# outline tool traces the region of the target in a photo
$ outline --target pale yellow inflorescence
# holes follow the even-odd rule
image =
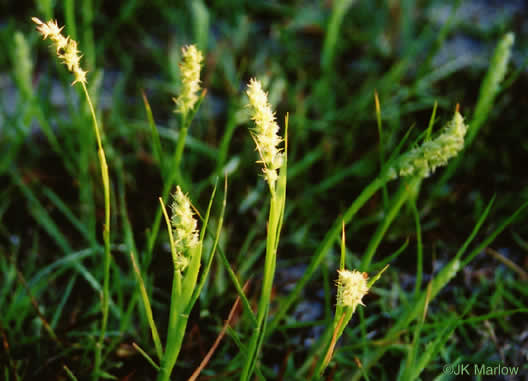
[[[37,29],[43,37],[43,39],[47,39],[49,36],[56,48],[56,53],[59,58],[68,68],[68,70],[74,73],[75,79],[72,84],[73,85],[78,82],[81,83],[86,84],[86,71],[82,70],[80,66],[80,61],[81,57],[77,48],[77,42],[69,37],[63,36],[61,32],[63,28],[58,26],[57,21],[53,21],[51,20],[45,23],[33,16],[32,21],[38,25]]]
[[[396,175],[403,176],[418,175],[422,177],[427,177],[434,172],[437,167],[446,165],[449,160],[457,155],[464,147],[464,140],[468,127],[464,122],[463,118],[457,110],[454,116],[437,138],[427,141],[420,146],[413,149],[401,157],[395,167],[391,168],[389,176],[396,177]]]
[[[261,158],[260,162],[264,164],[263,173],[271,189],[274,189],[274,185],[278,177],[277,170],[283,165],[283,154],[278,146],[282,141],[281,137],[278,135],[279,127],[275,120],[274,114],[268,101],[267,94],[263,91],[261,83],[255,79],[251,79],[249,83],[246,92],[250,101],[248,105],[251,109],[251,119],[255,122],[255,126],[252,130],[252,135],[257,147],[257,149]]]
[[[176,269],[183,271],[187,266],[190,259],[188,255],[190,249],[196,247],[199,242],[198,237],[197,222],[194,216],[189,199],[181,190],[181,189],[178,185],[176,191],[173,196],[174,201],[171,206],[172,213],[171,222],[175,244],[177,257],[173,259]]]
[[[351,271],[347,270],[338,270],[337,291],[337,305],[344,307],[351,307],[354,312],[358,304],[363,305],[362,299],[367,293],[369,289],[367,283],[368,275],[364,273],[355,270]]]
[[[203,60],[203,56],[200,50],[197,49],[195,45],[189,45],[182,48],[182,61],[180,64],[180,69],[182,85],[182,89],[179,97],[174,99],[177,106],[176,112],[182,114],[186,114],[193,109],[199,98],[198,93],[200,90],[200,77],[201,63]]]

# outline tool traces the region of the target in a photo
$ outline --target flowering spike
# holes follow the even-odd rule
[[[77,42],[68,37],[64,37],[61,32],[64,27],[59,27],[56,20],[51,20],[46,23],[35,17],[31,20],[38,25],[37,29],[44,39],[50,38],[55,46],[57,56],[68,68],[68,70],[74,73],[75,79],[72,84],[73,85],[78,82],[85,84],[86,82],[86,71],[83,71],[80,66],[80,61],[81,57],[77,48]]]
[[[176,112],[182,114],[186,114],[193,109],[199,98],[198,93],[200,90],[200,76],[201,64],[203,57],[201,51],[197,49],[195,45],[189,45],[182,48],[182,61],[179,66],[180,66],[182,89],[180,96],[174,100],[177,106]]]
[[[254,78],[249,81],[246,92],[250,101],[248,105],[251,109],[251,119],[255,122],[255,126],[252,130],[252,135],[255,142],[261,159],[259,162],[264,164],[263,173],[271,189],[274,189],[274,185],[278,177],[277,170],[283,165],[283,155],[278,146],[282,141],[281,137],[278,135],[279,127],[275,120],[275,117],[267,98],[267,94],[263,91],[261,83]]]
[[[468,128],[463,119],[460,113],[456,111],[454,117],[446,126],[440,135],[435,139],[424,142],[420,147],[415,148],[403,155],[394,168],[389,169],[388,176],[394,178],[396,173],[402,176],[418,175],[422,177],[428,177],[438,167],[446,165],[449,160],[457,155],[464,148],[464,138]]]
[[[171,206],[172,213],[171,222],[173,230],[173,234],[177,257],[173,258],[175,267],[181,271],[183,271],[187,266],[190,259],[188,255],[188,250],[198,245],[198,239],[197,222],[194,216],[191,208],[191,204],[187,196],[182,192],[180,187],[177,185],[177,189],[173,196],[174,201]]]
[[[368,275],[355,270],[351,271],[345,270],[338,270],[337,291],[337,303],[339,306],[352,308],[354,312],[358,304],[363,305],[362,299],[367,293],[369,289],[367,283]]]

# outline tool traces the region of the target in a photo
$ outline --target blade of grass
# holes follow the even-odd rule
[[[375,108],[376,117],[378,132],[378,137],[379,141],[378,145],[379,157],[379,161],[380,171],[382,171],[385,166],[385,160],[383,130],[381,115],[381,108],[379,98],[377,91],[374,92]],[[384,210],[387,210],[388,204],[388,193],[387,189],[386,184],[382,187],[383,202]]]
[[[416,204],[416,200],[412,199],[409,202],[415,220],[416,232],[417,255],[416,270],[415,295],[419,292],[422,283],[423,273],[423,251],[422,238],[420,218],[418,210]]]
[[[92,239],[93,238],[89,232],[80,220],[76,217],[72,211],[60,198],[55,192],[46,186],[41,186],[42,192],[57,208],[68,220],[72,226],[74,226],[85,239],[88,242],[93,246],[97,246],[97,242]]]
[[[222,203],[222,207],[219,218],[216,232],[212,248],[208,258],[208,261],[202,274],[201,280],[196,288],[196,290],[190,303],[190,309],[193,306],[199,297],[207,279],[216,251],[220,237],[220,235],[223,224],[224,215],[226,207],[227,191],[227,176],[224,183],[224,197]],[[208,219],[211,205],[216,189],[216,184],[214,189],[215,189],[211,198],[209,207],[206,215],[206,219]],[[205,228],[201,231],[205,234]],[[203,241],[203,236],[199,239]]]
[[[325,38],[323,45],[323,50],[321,58],[321,65],[323,72],[327,73],[331,71],[333,68],[334,59],[336,54],[340,27],[346,14],[349,9],[357,0],[335,0],[333,3],[331,15],[326,31]]]
[[[67,365],[63,365],[63,368],[67,374],[69,378],[73,381],[78,381],[77,377],[73,374],[73,372],[69,369]]]
[[[154,342],[155,347],[158,358],[161,362],[163,355],[163,350],[157,327],[154,320],[151,306],[148,294],[138,265],[133,252],[131,250],[130,256],[135,276],[138,283],[138,287],[140,292],[143,305],[151,331],[152,338]]]
[[[151,365],[158,371],[160,370],[160,366],[156,364],[156,363],[140,346],[136,343],[132,343],[132,346],[148,361],[150,365]]]
[[[70,279],[64,291],[60,301],[50,322],[51,329],[56,329],[59,320],[62,314],[63,309],[71,294],[73,288],[77,279],[78,274],[74,274]]]
[[[152,140],[152,150],[153,156],[160,167],[163,174],[166,174],[167,169],[165,165],[159,134],[158,130],[155,123],[150,105],[146,96],[145,92],[142,90],[141,92],[147,116],[148,123],[150,127],[151,136]]]

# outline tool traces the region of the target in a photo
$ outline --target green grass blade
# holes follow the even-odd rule
[[[468,133],[466,140],[466,146],[470,145],[490,113],[495,99],[500,90],[500,86],[505,76],[510,59],[515,37],[513,33],[506,33],[496,47],[495,51],[490,63],[488,71],[484,79],[480,89],[478,100]]]
[[[138,285],[139,290],[147,318],[151,331],[152,338],[154,342],[157,356],[161,360],[163,356],[163,349],[157,328],[154,320],[151,306],[149,297],[136,259],[133,252],[131,250],[130,256],[133,267],[134,272]]]
[[[208,261],[202,274],[202,276],[191,301],[188,308],[190,314],[190,311],[199,297],[207,279],[215,254],[216,250],[220,237],[220,235],[223,224],[224,215],[226,207],[227,191],[227,178],[225,178],[224,195],[223,201],[216,232],[213,245],[209,254]],[[211,201],[214,196],[214,194],[211,198]],[[203,240],[203,238],[200,239]]]
[[[339,31],[342,23],[347,11],[357,0],[337,0],[333,2],[331,17],[327,27],[323,48],[323,52],[321,58],[321,65],[324,72],[330,72],[333,68],[333,64],[337,49],[337,45],[339,40]]]
[[[148,122],[150,128],[152,143],[152,152],[155,159],[161,169],[162,173],[166,173],[167,169],[165,166],[159,133],[155,123],[150,105],[144,91],[142,91],[142,95]]]

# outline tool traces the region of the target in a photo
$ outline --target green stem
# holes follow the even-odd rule
[[[326,73],[330,72],[333,66],[333,62],[335,57],[340,27],[348,9],[357,1],[355,0],[338,0],[333,2],[333,7],[331,17],[327,29],[323,46],[323,52],[321,62],[322,69]]]
[[[416,296],[420,290],[422,282],[423,274],[423,249],[421,228],[420,217],[418,209],[415,200],[412,200],[411,205],[412,210],[415,220],[416,230],[417,252],[417,262],[416,279],[414,292]]]
[[[168,381],[175,365],[179,354],[185,333],[190,309],[189,301],[191,295],[188,290],[182,289],[182,273],[174,267],[174,275],[172,287],[170,308],[169,315],[168,333],[166,345],[166,350],[163,356],[159,375],[157,381]],[[186,271],[191,271],[192,263]],[[199,262],[201,258],[193,259]],[[196,267],[196,276],[199,267]],[[191,287],[191,294],[194,287]],[[188,277],[189,273],[185,275]],[[198,250],[201,252],[201,248]]]
[[[166,200],[169,195],[171,187],[176,183],[181,183],[182,181],[180,165],[183,154],[186,138],[189,126],[187,116],[182,116],[182,128],[179,134],[176,148],[174,153],[172,165],[170,169],[168,181],[165,183],[162,194],[162,199]],[[158,208],[155,217],[151,232],[147,244],[147,254],[145,257],[145,266],[148,267],[151,259],[155,241],[156,241],[161,221],[162,213],[161,208]]]
[[[93,379],[98,381],[101,361],[102,348],[107,326],[109,306],[109,290],[110,268],[111,257],[110,246],[110,184],[107,164],[105,154],[102,143],[101,135],[93,105],[87,89],[85,83],[81,82],[93,120],[93,124],[96,136],[101,173],[103,185],[105,210],[105,217],[103,230],[104,250],[104,276],[102,302],[102,318],[100,335],[97,343],[95,347],[95,362],[94,366]]]
[[[220,173],[223,168],[227,160],[228,153],[229,149],[229,145],[231,141],[232,137],[237,126],[236,111],[239,111],[239,106],[236,102],[232,102],[228,109],[228,116],[225,133],[224,133],[219,146],[216,173],[219,176],[224,175]]]
[[[156,381],[169,381],[171,373],[179,354],[185,333],[188,320],[188,315],[184,314],[178,314],[173,316],[177,317],[173,319],[172,311],[169,325],[169,329],[167,343],[171,343],[171,346],[167,345],[166,351],[160,368],[160,372]],[[177,299],[172,298],[173,303],[170,304],[176,304]]]
[[[275,269],[276,259],[277,239],[277,235],[280,218],[280,201],[276,196],[274,189],[271,194],[270,207],[268,226],[263,284],[257,312],[257,326],[254,330],[248,349],[248,356],[241,375],[240,381],[247,381],[253,372],[256,362],[265,334],[266,323],[268,315]]]
[[[320,349],[319,356],[315,370],[311,376],[310,380],[318,380],[322,375],[326,369],[331,358],[325,359],[331,349],[331,344],[333,339],[334,333],[338,327],[338,323],[341,322],[340,332],[336,332],[335,342],[337,342],[341,336],[344,329],[351,317],[353,312],[351,313],[345,310],[341,310],[340,314],[336,313],[332,324],[327,327],[326,331],[323,336],[322,345],[318,348]]]
[[[184,122],[183,127],[180,132],[178,138],[177,144],[173,161],[172,170],[171,176],[174,176],[176,181],[179,183],[181,182],[181,170],[180,165],[183,154],[185,143],[186,138],[188,131],[188,127],[185,123],[185,118],[183,118]]]

